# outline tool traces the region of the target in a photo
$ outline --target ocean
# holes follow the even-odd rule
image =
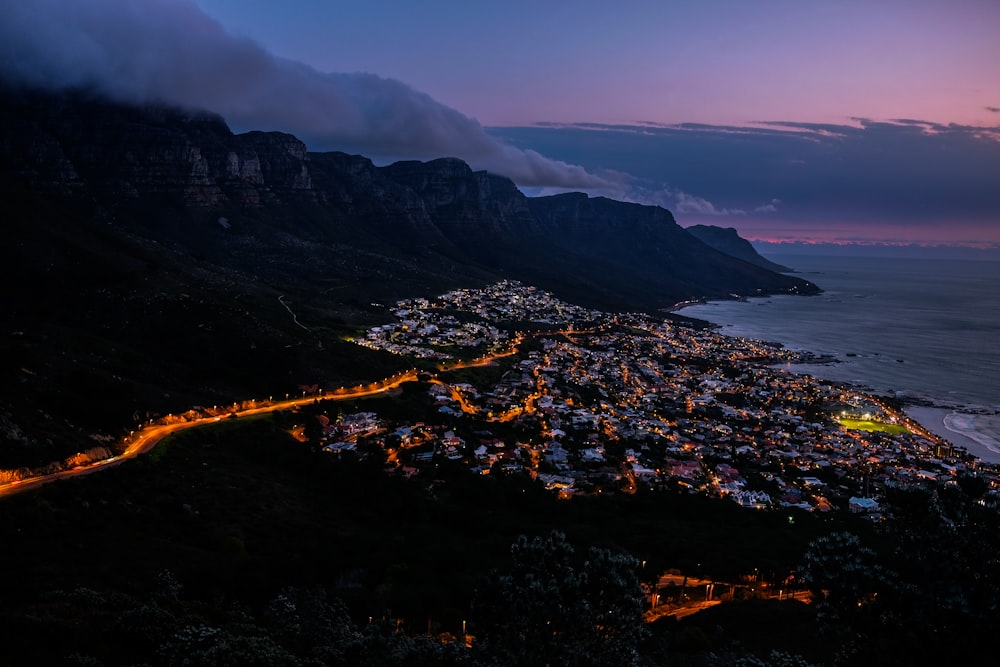
[[[800,276],[817,284],[824,292],[817,296],[776,296],[737,301],[713,302],[685,307],[678,313],[720,324],[722,333],[783,343],[787,348],[836,357],[837,363],[791,366],[791,370],[859,386],[877,393],[911,400],[917,404],[906,411],[922,425],[987,461],[1000,463],[1000,262],[972,260],[772,255],[767,258],[793,268]]]

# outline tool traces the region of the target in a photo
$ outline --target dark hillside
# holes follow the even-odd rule
[[[760,255],[748,241],[739,236],[736,229],[705,225],[695,225],[686,228],[686,231],[714,249],[771,271],[780,272],[790,272],[792,269],[771,261]]]
[[[79,92],[57,94],[0,90],[0,194],[4,202],[4,243],[0,245],[0,283],[5,305],[0,340],[4,371],[0,379],[0,467],[27,465],[93,445],[92,435],[118,436],[147,415],[295,390],[301,385],[335,386],[349,381],[385,376],[410,363],[405,359],[360,348],[343,340],[362,327],[385,320],[385,306],[404,296],[431,294],[508,277],[532,283],[575,301],[609,310],[658,309],[692,297],[816,291],[810,283],[768,272],[712,250],[679,228],[667,210],[574,195],[534,200],[525,197],[508,178],[473,170],[454,158],[377,167],[367,158],[339,153],[313,154],[291,134],[254,132],[235,136],[217,115],[163,107],[129,108]]]

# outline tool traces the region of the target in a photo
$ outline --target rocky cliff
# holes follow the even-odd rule
[[[686,228],[686,231],[714,249],[768,270],[778,272],[791,272],[792,269],[769,260],[759,254],[750,242],[740,236],[735,228],[722,228],[717,226],[695,225]]]
[[[110,215],[126,211],[157,219],[163,206],[173,210],[174,226],[189,234],[185,243],[205,245],[185,221],[225,218],[232,236],[244,235],[244,245],[263,235],[304,235],[312,240],[364,242],[373,249],[391,254],[429,253],[488,271],[529,269],[533,280],[550,287],[570,287],[575,276],[586,282],[601,279],[587,265],[597,265],[629,279],[621,284],[646,283],[656,291],[637,298],[626,290],[603,290],[630,305],[661,306],[689,297],[811,289],[806,283],[754,268],[707,247],[679,228],[667,210],[577,195],[529,200],[505,177],[472,170],[462,161],[446,158],[425,163],[403,162],[379,168],[363,157],[336,153],[314,154],[290,134],[254,132],[234,136],[218,116],[167,108],[130,108],[79,94],[6,93],[0,109],[4,129],[1,147],[5,177],[36,193],[75,198],[77,206],[92,205]],[[559,266],[549,276],[539,260]],[[146,225],[143,234],[163,233]]]

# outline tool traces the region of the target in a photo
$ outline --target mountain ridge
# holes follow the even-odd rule
[[[750,242],[740,237],[737,230],[731,227],[727,228],[708,225],[695,225],[685,228],[688,232],[710,247],[753,264],[772,271],[783,273],[792,272],[790,268],[772,261],[760,255]]]
[[[629,231],[625,218],[669,255],[697,254],[705,263],[700,275],[677,281],[676,273],[658,285],[666,300],[762,291],[811,290],[807,283],[779,278],[724,259],[692,241],[666,209],[594,198],[579,194],[571,198],[527,198],[506,177],[475,171],[457,158],[401,162],[378,168],[368,158],[337,153],[310,153],[295,136],[277,132],[233,134],[218,115],[159,107],[144,109],[113,104],[79,94],[49,98],[40,93],[24,93],[21,104],[5,104],[4,122],[18,134],[6,133],[5,156],[11,175],[31,190],[58,195],[85,195],[104,206],[121,207],[138,200],[160,198],[167,204],[189,209],[189,216],[213,211],[233,222],[241,211],[318,206],[330,232],[374,232],[385,247],[400,238],[423,245],[460,246],[470,262],[505,265],[500,251],[525,252],[518,238],[543,239],[557,250],[593,252],[576,232],[586,224],[591,232]],[[576,207],[559,206],[559,216],[551,215],[553,204],[577,201]],[[721,272],[727,273],[726,280],[704,280]],[[664,269],[655,265],[643,268],[653,274]],[[482,247],[485,242],[501,244],[499,249]],[[560,248],[563,240],[572,241],[569,248]],[[357,222],[371,223],[360,231]]]
[[[667,210],[576,194],[529,199],[507,178],[477,170],[454,158],[378,166],[364,156],[313,152],[292,135],[276,132],[233,134],[218,115],[166,107],[128,107],[79,91],[56,94],[24,90],[0,90],[0,194],[6,206],[5,242],[0,249],[0,290],[6,305],[0,337],[0,425],[0,469],[58,457],[61,452],[85,450],[100,436],[120,437],[122,428],[154,414],[297,389],[299,385],[331,386],[390,375],[409,361],[347,342],[361,328],[386,321],[387,305],[400,298],[515,278],[554,292],[566,300],[606,310],[658,310],[688,298],[817,291],[809,282],[775,274],[712,250],[681,229]]]

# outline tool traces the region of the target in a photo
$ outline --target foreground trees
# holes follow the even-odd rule
[[[1000,630],[1000,496],[989,491],[981,478],[962,475],[955,480],[931,486],[892,487],[886,490],[886,501],[893,518],[865,544],[854,534],[840,532],[815,540],[804,555],[801,576],[813,593],[820,629],[842,647],[833,659],[836,664],[868,665],[957,664],[973,661],[983,650],[984,640]]]
[[[638,643],[643,633],[643,595],[638,576],[638,562],[632,557],[593,547],[581,558],[567,541],[564,534],[554,531],[546,537],[527,538],[522,535],[511,549],[513,564],[509,573],[493,575],[479,594],[475,605],[477,644],[484,657],[496,665],[609,666],[637,664]]]
[[[102,477],[68,481],[0,502],[0,561],[11,574],[0,597],[0,624],[6,629],[2,658],[11,664],[288,665],[622,665],[699,667],[815,664],[819,665],[964,664],[985,653],[1000,629],[1000,515],[997,494],[971,472],[939,485],[886,489],[890,520],[874,524],[854,517],[797,515],[793,526],[783,513],[745,512],[730,502],[664,493],[557,501],[541,488],[514,477],[444,476],[446,483],[428,486],[429,478],[390,477],[366,461],[313,454],[285,432],[302,418],[290,415],[287,421],[223,421],[217,436],[191,435]],[[804,554],[819,605],[776,599],[735,599],[682,618],[642,623],[636,564],[625,549],[649,559],[648,573],[676,564],[689,573],[696,555],[714,559],[708,570],[721,580],[756,564],[781,572]],[[816,541],[828,531],[841,536]]]

